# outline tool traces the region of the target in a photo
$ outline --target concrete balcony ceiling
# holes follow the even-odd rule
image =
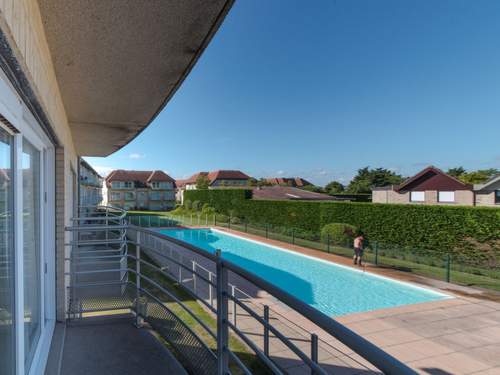
[[[40,0],[39,4],[48,43],[64,105],[73,134],[78,155],[87,156],[107,156],[127,144],[147,126],[163,108],[184,80],[217,30],[232,5],[234,0],[151,0],[145,1],[103,0]]]

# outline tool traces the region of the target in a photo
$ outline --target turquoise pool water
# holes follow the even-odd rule
[[[331,316],[339,316],[352,313],[445,299],[450,297],[443,294],[369,273],[303,255],[280,248],[210,229],[161,229],[161,233],[186,242],[212,253],[217,249],[221,249],[222,257],[256,274],[262,278],[285,290],[306,303]]]

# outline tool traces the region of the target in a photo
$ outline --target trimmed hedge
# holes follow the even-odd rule
[[[219,190],[193,190],[185,192],[185,199],[198,200],[215,208],[217,212],[238,217],[253,223],[266,224],[286,228],[294,228],[318,234],[323,226],[330,223],[347,223],[358,227],[370,241],[376,241],[382,244],[411,248],[459,252],[477,248],[477,243],[486,244],[489,251],[500,251],[500,209],[483,207],[395,204],[385,204],[342,202],[282,201],[251,200],[251,191],[231,189]]]

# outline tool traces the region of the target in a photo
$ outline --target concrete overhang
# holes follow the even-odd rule
[[[39,4],[47,39],[64,105],[72,132],[77,154],[84,156],[107,156],[124,146],[148,126],[169,100],[184,80],[217,30],[232,5],[234,0],[128,0],[74,0],[70,1],[52,0],[40,0]]]

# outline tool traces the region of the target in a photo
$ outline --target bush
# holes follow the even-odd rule
[[[359,232],[359,229],[355,226],[349,224],[343,223],[331,223],[324,226],[321,231],[321,240],[324,242],[330,241],[331,244],[347,246]]]
[[[200,211],[201,207],[202,207],[202,203],[198,200],[194,200],[196,201],[193,201],[192,205],[192,209],[196,211]]]
[[[207,215],[211,216],[215,214],[216,212],[215,208],[212,207],[205,203],[203,206],[202,211],[201,211],[203,215]]]
[[[188,210],[191,210],[192,208],[192,201],[188,199],[189,200],[185,200],[184,203],[184,208]]]

